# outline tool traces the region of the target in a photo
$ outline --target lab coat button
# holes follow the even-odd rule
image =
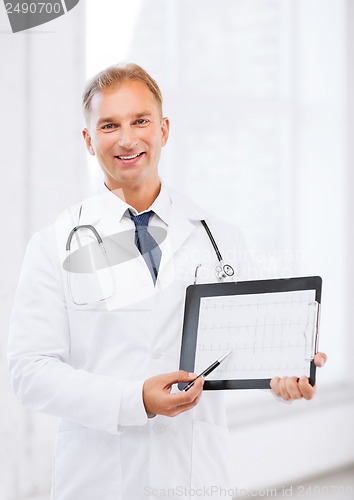
[[[164,433],[166,429],[166,425],[161,423],[158,423],[154,425],[154,428],[155,432],[159,434]]]
[[[156,349],[152,354],[153,359],[157,359],[161,358],[162,355],[162,351],[160,349]]]

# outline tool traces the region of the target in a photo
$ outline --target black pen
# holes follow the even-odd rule
[[[214,362],[202,372],[192,381],[187,384],[183,390],[185,392],[189,390],[194,384],[197,379],[201,377],[205,378],[208,375],[220,365],[229,354],[231,354],[232,350],[230,350],[224,355],[220,358]]]

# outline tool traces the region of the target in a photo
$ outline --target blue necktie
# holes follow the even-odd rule
[[[147,229],[150,217],[154,213],[151,211],[145,212],[141,214],[134,216],[132,212],[129,209],[130,216],[135,225],[135,243],[139,251],[143,257],[150,271],[154,284],[156,283],[161,257],[161,250],[154,238],[149,233]]]

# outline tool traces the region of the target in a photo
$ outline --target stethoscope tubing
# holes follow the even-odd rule
[[[201,220],[201,222],[212,244],[216,254],[219,261],[220,262],[224,261],[217,245],[215,240],[205,220]]]

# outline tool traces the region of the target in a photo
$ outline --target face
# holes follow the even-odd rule
[[[145,189],[155,189],[159,185],[158,170],[158,164],[162,148],[167,142],[169,130],[169,123],[167,118],[162,118],[159,105],[149,88],[141,82],[133,81],[102,91],[92,97],[88,127],[83,130],[83,135],[90,155],[95,155],[104,173],[107,187],[112,190],[122,188],[136,189],[143,185]]]

